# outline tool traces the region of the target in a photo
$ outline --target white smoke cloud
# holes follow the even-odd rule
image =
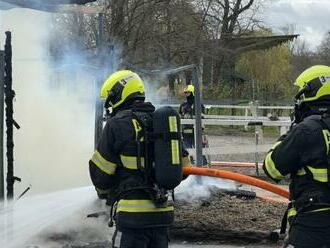
[[[55,239],[60,236],[65,235],[69,238],[75,239],[81,242],[87,241],[106,240],[111,236],[111,231],[106,225],[106,220],[103,218],[96,219],[92,218],[87,218],[87,214],[100,210],[106,210],[102,204],[96,200],[94,189],[91,187],[84,187],[74,189],[61,191],[29,197],[23,198],[12,204],[0,211],[0,247],[13,248],[25,247],[27,245],[38,245],[42,244],[42,247],[59,247],[59,243],[55,244],[55,240],[51,243],[51,238]]]
[[[69,56],[58,65],[49,64],[48,40],[52,30],[50,30],[51,14],[25,9],[15,9],[8,11],[1,11],[1,25],[0,34],[8,30],[12,32],[13,62],[13,87],[16,93],[16,98],[14,104],[14,118],[21,126],[21,130],[14,130],[15,142],[14,153],[15,159],[14,164],[15,176],[22,177],[22,183],[15,185],[16,194],[20,194],[30,183],[32,187],[28,194],[34,194],[81,186],[90,184],[88,172],[88,161],[93,151],[94,133],[94,110],[95,70],[83,68],[70,74],[70,69],[68,74],[58,69],[71,62]],[[79,65],[87,64],[80,56],[72,56],[71,61]]]
[[[62,191],[65,196],[53,197],[57,195],[29,197],[42,193],[79,187],[91,184],[88,173],[88,160],[93,152],[94,132],[94,100],[96,89],[95,81],[97,69],[90,66],[89,62],[77,54],[66,56],[62,61],[55,65],[49,63],[47,47],[48,38],[52,31],[50,28],[51,14],[25,9],[16,9],[0,13],[1,23],[0,34],[7,30],[12,31],[13,47],[13,87],[16,92],[15,110],[14,117],[21,126],[21,130],[15,131],[15,175],[22,178],[22,184],[15,184],[16,196],[31,184],[31,190],[21,199],[13,212],[15,226],[13,232],[18,242],[24,241],[39,233],[40,240],[52,232],[65,233],[75,230],[81,234],[79,240],[84,236],[89,241],[90,235],[97,233],[102,235],[98,238],[108,238],[111,233],[101,220],[85,219],[86,214],[97,210],[94,205],[87,211],[86,206],[96,197],[93,189],[87,192],[83,191]],[[177,198],[193,200],[209,196],[212,189],[217,188],[234,188],[236,184],[209,178],[197,182],[195,177],[191,176],[176,189]],[[0,247],[8,247],[8,236],[12,229],[5,225],[0,224],[0,242],[6,242]],[[151,82],[147,85],[148,99],[153,100],[153,96],[158,84]],[[9,212],[4,211],[0,215],[8,216]],[[73,72],[72,67],[80,68]],[[57,223],[61,225],[52,226]]]
[[[175,190],[175,198],[179,200],[193,203],[200,200],[206,199],[210,197],[212,192],[219,189],[223,189],[232,190],[237,189],[237,184],[234,182],[229,180],[219,179],[219,178],[195,176],[190,175],[187,179],[182,182]]]
[[[112,232],[107,228],[105,219],[86,219],[88,213],[107,209],[102,206],[92,204],[96,197],[95,190],[91,188],[71,189],[91,184],[88,172],[88,161],[93,152],[94,146],[94,103],[95,95],[98,91],[96,81],[99,76],[99,69],[78,53],[68,54],[56,64],[50,63],[48,48],[49,39],[52,34],[51,25],[51,14],[25,9],[15,9],[7,11],[0,11],[0,34],[3,34],[0,44],[4,43],[4,31],[12,31],[13,63],[13,88],[17,94],[14,104],[14,118],[21,125],[21,129],[14,131],[15,146],[14,151],[14,164],[15,176],[22,177],[22,183],[15,183],[15,198],[28,186],[32,185],[31,189],[15,204],[14,209],[7,208],[0,212],[0,247],[21,247],[29,239],[29,244],[44,242],[42,247],[58,247],[58,244],[51,244],[45,237],[57,233],[75,233],[77,240],[82,241],[90,241],[98,238],[102,240],[108,239]],[[30,239],[39,232],[39,238]],[[44,195],[44,193],[58,191],[62,191]],[[11,242],[11,237],[15,237],[15,242]],[[15,223],[8,227],[9,222]]]

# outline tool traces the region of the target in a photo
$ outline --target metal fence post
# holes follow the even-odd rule
[[[195,138],[196,158],[196,162],[198,166],[202,166],[203,164],[203,157],[202,136],[202,124],[201,120],[202,116],[201,117],[202,111],[201,100],[199,76],[198,74],[199,72],[197,66],[193,68],[192,77],[193,75],[193,82],[195,90],[195,102],[194,100],[195,108]]]
[[[95,119],[94,140],[94,149],[95,147],[95,150],[102,132],[103,126],[103,106],[102,102],[99,98],[99,92],[103,78],[103,73],[102,69],[101,70],[101,71],[98,78],[96,78],[95,89]],[[98,16],[98,35],[97,39],[98,53],[98,57],[100,64],[100,68],[105,68],[101,65],[105,63],[104,54],[103,55],[104,47],[104,13],[99,13]]]

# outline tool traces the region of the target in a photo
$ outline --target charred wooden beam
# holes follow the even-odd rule
[[[20,127],[16,122],[13,117],[14,110],[13,109],[13,100],[15,96],[15,92],[12,88],[12,55],[11,36],[11,32],[7,31],[6,33],[5,50],[4,49],[5,54],[4,56],[5,66],[4,87],[5,99],[6,109],[5,107],[6,121],[6,128],[7,128],[6,132],[7,138],[6,137],[7,154],[6,152],[7,158],[7,199],[10,200],[14,197],[14,184],[16,180],[20,182],[20,179],[14,176],[14,150],[13,129],[14,125],[18,130]]]
[[[4,58],[4,51],[0,51],[0,138],[1,136],[0,145],[0,202],[4,200],[5,192],[4,173],[3,153],[3,121],[4,113],[3,109],[4,105],[4,74],[5,76],[4,67],[4,63],[5,65]],[[1,203],[0,206],[1,208]]]

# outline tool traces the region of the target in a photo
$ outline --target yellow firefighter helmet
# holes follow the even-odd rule
[[[309,102],[318,100],[326,96],[330,95],[330,67],[322,65],[316,65],[307,69],[300,74],[296,80],[294,84],[299,87],[299,92],[296,97],[300,99],[302,103],[303,102]]]
[[[144,84],[142,80],[139,75],[129,70],[120,70],[110,75],[106,81],[102,84],[100,95],[101,99],[105,99],[108,103],[109,107],[116,108],[128,100],[133,99],[145,99],[145,91]]]
[[[189,85],[184,89],[184,93],[192,93],[194,97],[195,92],[194,94],[194,90],[195,90],[193,85]]]

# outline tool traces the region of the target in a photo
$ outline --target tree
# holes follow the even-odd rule
[[[320,45],[317,49],[317,51],[316,53],[319,59],[321,64],[330,65],[330,32],[328,32],[325,36]]]
[[[236,70],[246,75],[255,81],[256,87],[256,93],[257,99],[267,104],[274,100],[283,100],[292,98],[294,90],[292,74],[291,57],[292,56],[288,45],[283,45],[264,51],[254,51],[243,54],[237,64]]]
[[[109,0],[104,10],[105,22],[105,38],[108,46],[120,48],[120,63],[116,63],[120,69],[121,65],[131,65],[149,69],[168,68],[192,63],[196,64],[200,63],[202,57],[208,57],[215,61],[214,80],[218,83],[226,70],[233,71],[236,54],[232,53],[229,46],[233,37],[250,34],[259,24],[255,16],[262,0],[167,0]],[[71,51],[73,46],[83,50],[96,48],[97,29],[98,25],[96,17],[82,14],[67,15],[57,15],[54,21],[57,31],[66,30],[62,36],[56,35],[52,51],[58,54],[62,54],[66,51]],[[173,91],[173,83],[176,77],[169,77],[170,87]],[[66,49],[63,45],[63,39],[72,45]],[[185,77],[190,80],[189,72]],[[70,42],[76,40],[80,41],[78,43]]]
[[[229,48],[233,38],[253,33],[253,32],[256,27],[260,27],[260,22],[256,19],[256,14],[261,6],[262,1],[254,0],[237,0],[233,1],[229,0],[203,0],[199,6],[202,9],[204,18],[204,29],[208,31],[212,45],[208,49],[206,56],[211,56],[215,63],[213,77],[214,82],[218,83],[225,77],[229,76],[228,74],[233,74],[235,64],[236,54]]]

